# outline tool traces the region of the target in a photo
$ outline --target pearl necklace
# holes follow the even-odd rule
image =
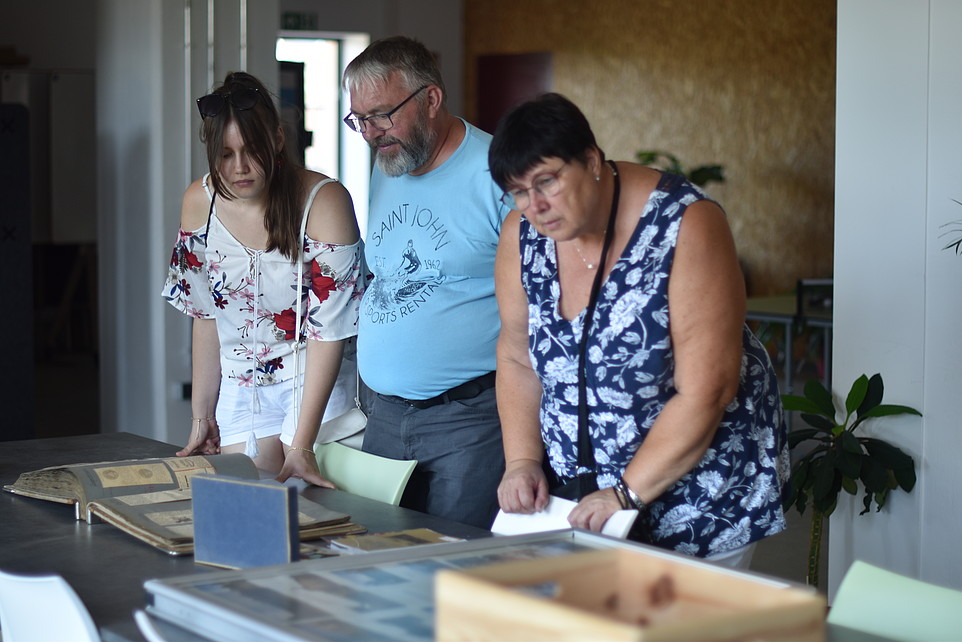
[[[589,270],[594,270],[597,266],[593,263],[589,263],[585,258],[582,252],[578,246],[574,245],[575,249],[585,266]]]
[[[585,266],[589,270],[594,270],[597,266],[595,263],[587,261],[578,245],[574,245],[575,249]],[[613,176],[615,176],[617,181],[618,172],[616,168],[612,163],[609,166]],[[600,182],[600,175],[595,177],[595,182]],[[614,202],[612,207],[616,207],[616,202]],[[604,235],[606,238],[607,232],[607,228]]]

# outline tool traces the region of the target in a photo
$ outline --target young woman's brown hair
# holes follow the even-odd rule
[[[263,170],[268,192],[268,204],[265,216],[265,227],[268,233],[267,251],[276,250],[293,261],[298,256],[301,207],[303,192],[297,165],[286,144],[279,114],[268,91],[259,80],[246,72],[231,72],[213,93],[198,100],[203,117],[201,139],[206,145],[211,182],[216,195],[229,201],[234,197],[218,172],[222,153],[224,133],[230,122],[235,122],[254,159]],[[205,115],[205,99],[210,104]]]

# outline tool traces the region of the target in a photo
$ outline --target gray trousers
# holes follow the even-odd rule
[[[416,459],[418,463],[401,500],[401,506],[486,529],[490,528],[498,509],[497,489],[504,472],[504,456],[494,388],[486,389],[473,398],[448,402],[424,409],[417,409],[400,400],[383,396],[363,387],[361,397],[362,407],[368,416],[363,445],[364,451],[395,459]]]

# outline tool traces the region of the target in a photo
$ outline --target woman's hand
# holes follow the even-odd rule
[[[498,498],[501,509],[509,513],[520,513],[529,514],[542,511],[546,508],[549,500],[548,484],[540,463],[534,460],[523,459],[511,462],[506,465],[506,470],[498,489]]]
[[[607,520],[616,512],[623,508],[613,488],[606,488],[594,492],[584,497],[569,513],[568,520],[572,527],[580,528],[600,532]]]
[[[191,418],[192,425],[188,445],[176,453],[177,456],[183,457],[196,454],[203,455],[213,455],[221,453],[219,427],[214,417],[208,418]]]
[[[318,467],[316,457],[313,452],[302,448],[290,448],[287,452],[281,471],[275,479],[279,482],[283,482],[292,477],[301,479],[314,485],[334,489],[335,485],[321,476]]]

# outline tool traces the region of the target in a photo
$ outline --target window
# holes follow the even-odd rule
[[[340,82],[343,68],[370,43],[368,34],[335,34],[312,32],[282,32],[277,42],[276,57],[279,62],[303,63],[302,78],[292,81],[288,78],[290,71],[282,72],[282,102],[287,103],[293,97],[298,103],[301,91],[303,95],[303,128],[307,133],[304,161],[307,168],[338,179],[351,193],[363,238],[366,228],[371,156],[370,149],[361,137],[352,134],[341,122],[342,116],[350,110],[349,97],[341,91]],[[299,111],[302,106],[296,105],[294,109]]]

